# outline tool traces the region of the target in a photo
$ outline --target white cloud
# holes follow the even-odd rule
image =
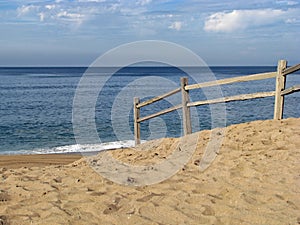
[[[19,8],[18,13],[19,17],[25,22],[31,21],[40,22],[47,25],[48,24],[63,25],[64,27],[69,24],[72,28],[75,23],[86,27],[93,26],[98,26],[103,23],[103,27],[110,27],[113,29],[120,24],[127,24],[128,27],[132,27],[132,24],[140,24],[135,30],[139,30],[143,28],[154,30],[167,27],[171,24],[170,29],[180,30],[182,26],[182,22],[177,22],[170,24],[175,20],[182,20],[174,15],[172,10],[157,10],[149,11],[146,7],[154,1],[150,0],[139,0],[135,1],[123,0],[56,0],[43,1],[37,0],[30,0],[31,3]],[[144,27],[146,23],[149,27]]]
[[[40,20],[42,23],[45,19],[45,15],[46,14],[42,13],[37,14],[40,16]]]
[[[291,19],[287,19],[285,22],[288,24],[300,24],[300,20],[296,18],[289,18]]]
[[[83,20],[84,16],[82,14],[76,13],[71,13],[66,11],[62,11],[58,13],[57,16],[59,18],[66,19],[64,20],[69,20],[81,23]]]
[[[42,22],[48,21],[47,22],[51,21],[56,23],[60,21],[64,23],[69,22],[74,23],[81,24],[85,18],[85,17],[84,13],[79,13],[84,10],[81,9],[83,8],[73,8],[61,3],[58,3],[54,4],[44,4],[28,5],[24,5],[18,8],[17,11],[18,16],[21,17],[31,18],[31,20],[34,20]],[[60,2],[58,1],[56,0],[56,2]]]
[[[138,0],[136,4],[139,5],[143,6],[151,3],[153,1],[151,0],[139,0],[139,2]]]
[[[179,21],[176,21],[172,23],[168,28],[173,29],[178,31],[181,30],[183,23]]]
[[[282,19],[286,12],[282,10],[272,9],[259,9],[255,10],[235,10],[231,12],[219,12],[212,15],[206,18],[204,29],[205,31],[224,32],[230,32],[238,30],[245,29],[252,27],[257,27],[272,24],[277,22]]]
[[[38,11],[40,7],[39,6],[31,5],[24,5],[20,7],[17,10],[18,16],[27,15],[34,12]]]
[[[45,8],[49,10],[51,10],[55,8],[57,6],[55,5],[45,5]]]
[[[275,2],[278,4],[292,6],[299,4],[299,2],[290,0],[280,0]]]
[[[106,0],[78,0],[78,2],[94,2],[99,3],[106,2]]]

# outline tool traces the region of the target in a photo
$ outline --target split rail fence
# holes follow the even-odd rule
[[[242,76],[194,84],[188,85],[188,80],[185,76],[181,78],[181,85],[180,87],[162,95],[155,97],[143,102],[137,97],[134,98],[134,127],[135,143],[136,145],[140,144],[141,137],[140,134],[140,123],[155,117],[171,112],[175,110],[182,109],[184,135],[191,134],[192,132],[192,128],[190,112],[190,107],[211,104],[235,101],[241,101],[245,100],[275,96],[274,113],[274,119],[279,120],[283,118],[284,101],[284,97],[292,93],[300,91],[300,85],[296,85],[286,89],[286,75],[293,73],[300,70],[300,64],[289,67],[287,67],[287,60],[279,60],[278,62],[277,71],[273,72],[255,74],[246,76]],[[189,91],[190,90],[208,87],[212,86],[229,84],[233,83],[267,79],[276,77],[275,91],[254,93],[232,96],[228,96],[221,98],[190,102]],[[166,98],[180,92],[181,92],[182,100],[181,104],[165,109],[161,111],[144,117],[140,117],[140,112],[141,108]]]

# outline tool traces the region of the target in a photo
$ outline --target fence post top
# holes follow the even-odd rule
[[[186,77],[182,77],[180,78],[181,84],[181,86],[186,86],[188,83],[188,78]]]
[[[287,60],[279,60],[278,63],[278,68],[286,68],[287,66]]]
[[[183,81],[184,80],[188,80],[188,77],[181,77],[180,80]]]

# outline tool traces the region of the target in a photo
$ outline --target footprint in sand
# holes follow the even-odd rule
[[[109,204],[105,210],[104,209],[103,214],[110,214],[116,212],[121,208],[116,205],[118,204]]]
[[[6,216],[2,215],[0,215],[0,225],[8,225],[9,224]]]
[[[6,202],[10,200],[10,197],[7,192],[1,191],[0,189],[0,202]]]

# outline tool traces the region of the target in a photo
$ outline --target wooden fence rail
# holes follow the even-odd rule
[[[204,83],[194,84],[186,86],[186,90],[190,90],[195,89],[202,88],[219,85],[229,84],[239,82],[244,82],[249,81],[258,80],[276,77],[277,72],[271,72],[269,73],[265,73],[257,74],[246,76],[242,76],[230,78],[219,80],[207,82]]]
[[[288,95],[293,93],[296,92],[300,91],[300,85],[296,85],[291,87],[287,89],[286,89],[281,92],[281,95]]]
[[[192,127],[190,115],[190,107],[234,101],[240,101],[258,98],[270,97],[275,96],[274,113],[274,119],[280,120],[283,116],[284,100],[285,95],[300,91],[300,84],[286,89],[286,75],[293,73],[300,70],[300,64],[287,68],[287,60],[279,60],[278,62],[277,71],[236,77],[213,81],[195,84],[188,85],[188,79],[185,77],[181,78],[181,85],[180,87],[162,95],[153,98],[143,102],[140,102],[139,98],[134,98],[134,125],[135,143],[140,145],[140,123],[155,117],[171,112],[175,110],[182,109],[183,115],[183,125],[184,135],[192,133]],[[273,78],[276,77],[275,91],[244,94],[233,96],[227,96],[222,98],[190,102],[189,91],[190,90],[220,85],[230,84],[238,82],[243,82]],[[142,107],[149,105],[153,103],[164,99],[178,93],[181,92],[182,101],[181,104],[168,108],[156,113],[140,118],[140,111]]]
[[[275,96],[275,91],[270,91],[272,92],[262,92],[247,94],[238,95],[234,96],[230,96],[221,98],[208,100],[200,101],[190,103],[189,102],[187,106],[189,107],[193,106],[197,106],[209,104],[213,104],[226,102],[237,101],[249,100],[250,99],[261,98]]]
[[[153,103],[166,98],[181,91],[181,88],[177,88],[177,89],[171,91],[160,96],[155,97],[144,102],[140,103],[135,107],[140,108]]]

